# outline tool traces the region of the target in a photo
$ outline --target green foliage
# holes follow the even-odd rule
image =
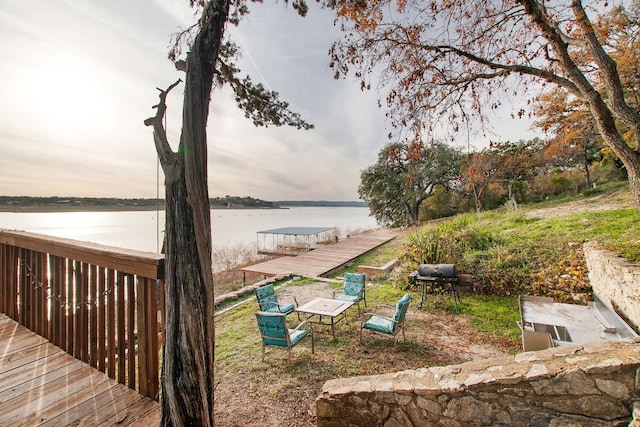
[[[471,201],[458,192],[448,190],[443,187],[438,187],[433,191],[432,196],[423,201],[419,209],[419,220],[424,221],[452,216],[459,212],[469,210],[471,206]]]
[[[584,189],[581,193],[583,196],[588,197],[604,193],[604,190],[603,190],[598,187],[594,188],[592,188]]]
[[[430,263],[455,263],[458,273],[470,273],[476,277],[475,288],[477,293],[491,295],[511,296],[523,293],[531,293],[554,296],[557,300],[570,300],[574,294],[589,293],[589,285],[580,243],[587,240],[597,240],[607,249],[613,250],[633,261],[640,262],[640,216],[635,208],[588,212],[543,219],[527,215],[524,210],[502,213],[496,211],[475,215],[462,215],[437,224],[427,224],[410,235],[399,257],[400,265],[396,270],[404,277],[413,270],[424,260]]]
[[[452,188],[459,175],[462,154],[457,150],[443,143],[436,143],[426,146],[420,141],[409,144],[399,143],[390,143],[380,151],[377,163],[363,170],[361,174],[361,181],[358,191],[361,198],[367,202],[372,214],[380,224],[395,226],[405,226],[417,223],[421,204],[430,197],[437,188]]]
[[[427,226],[409,235],[407,244],[400,258],[402,262],[416,266],[422,262],[431,263],[459,263],[466,258],[491,247],[496,239],[491,231],[476,227],[477,221],[473,215],[463,215],[436,225]]]

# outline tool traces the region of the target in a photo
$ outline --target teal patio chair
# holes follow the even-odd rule
[[[266,346],[284,349],[288,351],[289,363],[291,360],[291,349],[309,335],[311,336],[311,352],[314,353],[314,339],[313,330],[311,324],[306,321],[302,322],[294,329],[287,328],[286,315],[282,313],[266,312],[261,311],[255,313],[261,336],[262,346],[262,361],[264,362]],[[308,331],[306,328],[307,322],[309,326]]]
[[[369,315],[368,319],[363,321],[361,324],[360,335],[360,341],[362,344],[362,331],[365,329],[375,332],[393,336],[394,340],[394,344],[397,344],[396,335],[402,330],[403,340],[406,340],[405,333],[404,322],[405,318],[411,298],[409,294],[405,294],[396,304],[395,309],[395,314],[391,317],[386,317],[373,313],[365,313],[365,316]],[[389,309],[394,309],[390,306],[381,306],[377,308],[385,307]]]
[[[274,288],[273,284],[267,284],[256,289],[255,293],[261,312],[267,312],[289,314],[298,306],[297,301],[292,295],[293,300],[293,304],[280,304]],[[287,294],[282,296],[288,296]]]
[[[334,299],[335,299],[357,303],[358,313],[359,317],[361,313],[360,302],[362,300],[366,308],[365,279],[365,274],[357,273],[344,273],[344,286],[341,295],[336,295],[336,291],[334,291]]]

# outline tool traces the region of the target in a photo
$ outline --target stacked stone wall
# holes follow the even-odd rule
[[[634,264],[610,251],[602,250],[596,242],[589,242],[584,244],[584,252],[589,272],[589,278],[593,291],[596,293],[621,315],[628,320],[637,331],[640,324],[640,266]]]
[[[640,425],[634,418],[634,411],[640,417],[639,394],[640,342],[628,343],[599,343],[580,346],[564,346],[537,352],[528,352],[496,359],[476,361],[444,367],[433,367],[390,374],[331,380],[324,384],[322,393],[316,401],[317,427],[365,426],[565,426],[615,426]]]

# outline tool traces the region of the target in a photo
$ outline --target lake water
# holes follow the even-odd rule
[[[164,225],[164,211],[126,211],[122,212],[63,212],[41,213],[22,213],[0,212],[0,229],[21,230],[137,250],[157,252],[161,249]],[[293,226],[318,227],[334,227],[338,229],[340,238],[350,233],[377,228],[376,220],[369,215],[369,209],[358,207],[292,207],[288,209],[239,209],[211,210],[213,248],[217,250],[237,246],[257,246],[257,231]]]

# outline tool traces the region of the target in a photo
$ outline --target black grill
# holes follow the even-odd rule
[[[466,274],[456,274],[455,264],[430,264],[424,263],[419,265],[418,269],[409,275],[409,282],[413,284],[419,284],[421,287],[421,298],[419,306],[422,307],[427,294],[435,291],[449,293],[454,297],[455,306],[457,311],[460,298],[459,294],[459,290],[463,290],[466,292],[473,292],[473,276]]]
[[[455,264],[420,264],[418,270],[418,276],[440,278],[452,278],[456,277]]]

